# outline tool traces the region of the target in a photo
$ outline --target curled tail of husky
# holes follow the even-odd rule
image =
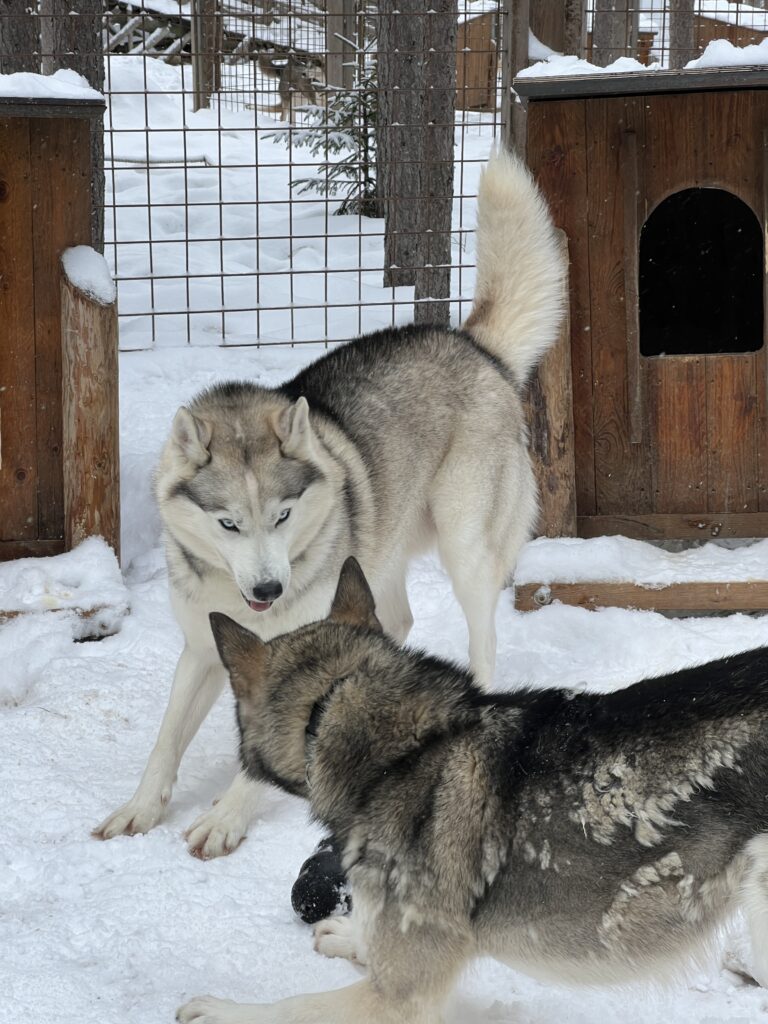
[[[526,167],[518,159],[507,152],[500,150],[492,155],[482,175],[478,199],[477,254],[477,282],[472,310],[463,327],[478,344],[509,368],[519,382],[524,382],[543,354],[556,340],[565,310],[565,252],[553,224],[546,204]]]

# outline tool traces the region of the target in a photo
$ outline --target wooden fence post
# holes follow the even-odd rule
[[[67,275],[67,250],[62,258],[61,304],[62,351],[63,445],[65,540],[67,550],[75,546],[88,536],[101,535],[119,556],[120,532],[118,385],[118,323],[115,297],[104,294],[97,296]]]
[[[210,107],[211,99],[214,93],[220,89],[221,79],[221,64],[223,43],[222,36],[222,18],[217,0],[192,0],[191,9],[193,96],[194,111]]]

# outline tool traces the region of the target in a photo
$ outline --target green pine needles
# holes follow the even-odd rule
[[[354,65],[354,83],[351,89],[328,87],[326,91],[327,101],[326,106],[308,105],[301,108],[309,120],[308,127],[287,129],[273,133],[267,137],[298,149],[307,148],[313,157],[319,158],[316,174],[291,180],[291,186],[301,194],[310,192],[342,199],[334,214],[357,214],[370,217],[381,216],[381,204],[377,193],[376,170],[376,135],[378,111],[377,66],[370,46],[363,49],[349,42],[356,54]]]

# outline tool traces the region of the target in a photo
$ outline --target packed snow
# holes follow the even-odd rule
[[[656,62],[646,66],[632,57],[621,57],[606,66],[597,66],[584,59],[574,56],[553,53],[553,54],[517,72],[516,77],[520,79],[601,75],[624,74],[631,72],[648,72],[661,68],[661,64]]]
[[[69,248],[64,251],[61,258],[64,271],[70,282],[82,292],[102,305],[109,305],[116,300],[116,290],[108,264],[102,255],[90,247],[82,245]]]
[[[650,588],[685,582],[705,581],[714,582],[768,580],[768,539],[752,543],[735,550],[732,544],[726,546],[708,543],[698,547],[676,550],[669,550],[619,535],[587,539],[575,538],[540,538],[527,545],[518,562],[516,581],[521,584],[563,582],[620,582],[629,580]]]
[[[662,64],[658,61],[645,65],[633,58],[621,57],[606,66],[597,66],[579,57],[552,53],[528,67],[520,70],[515,77],[520,79],[624,74],[633,72],[646,73],[662,70]],[[709,43],[701,56],[685,64],[685,70],[713,68],[768,66],[768,39],[742,47],[735,46],[726,39],[716,39]],[[767,23],[768,17],[765,12],[760,12]],[[538,57],[539,52],[532,54]]]
[[[726,39],[716,39],[709,43],[704,52],[700,57],[686,64],[686,69],[697,69],[735,67],[752,67],[768,65],[768,38],[757,44],[753,44],[742,47],[735,46]]]
[[[34,98],[47,101],[54,100],[68,101],[77,100],[104,101],[103,95],[92,88],[84,77],[69,69],[60,69],[49,76],[24,72],[20,72],[4,75],[0,74],[0,97],[13,98]]]
[[[0,628],[0,660],[20,677],[11,696],[0,692],[0,743],[2,747],[0,917],[0,1021],[4,1024],[161,1024],[172,1021],[177,1005],[202,991],[243,1000],[273,1000],[299,992],[339,986],[359,978],[359,970],[345,962],[325,960],[313,952],[309,930],[293,916],[288,895],[297,870],[320,836],[300,799],[270,793],[248,839],[231,857],[202,864],[188,855],[181,832],[225,788],[236,767],[236,731],[230,694],[220,700],[186,755],[166,820],[146,836],[124,837],[103,843],[90,839],[89,830],[133,792],[159,725],[182,640],[170,610],[159,522],[150,492],[153,467],[175,409],[201,387],[221,378],[248,378],[269,385],[286,378],[323,349],[307,346],[253,349],[186,348],[124,353],[121,358],[123,563],[131,607],[119,633],[97,643],[75,644],[69,626],[53,614],[28,615]],[[516,613],[508,590],[498,606],[498,687],[526,684],[610,690],[646,676],[768,643],[768,618],[746,616],[680,619],[618,609],[593,611],[554,605],[531,614]],[[450,1003],[447,1024],[592,1024],[597,1019],[635,1024],[748,1024],[766,1019],[768,994],[714,963],[661,992],[651,988],[569,991],[533,981],[490,960],[469,969]],[[408,580],[416,621],[410,643],[464,662],[467,629],[438,561],[430,556],[415,563]],[[47,562],[38,562],[40,576],[25,588],[18,577],[12,589],[18,604],[51,590],[40,581],[59,578]],[[743,936],[739,924],[724,944],[731,953],[742,957]],[[736,573],[751,549],[723,552]],[[105,567],[100,586],[115,578]]]

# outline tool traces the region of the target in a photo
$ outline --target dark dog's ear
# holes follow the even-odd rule
[[[269,646],[254,634],[223,613],[214,612],[209,615],[211,628],[222,663],[229,672],[232,689],[238,699],[248,697],[263,681],[269,661]]]
[[[344,562],[329,616],[329,621],[370,628],[379,632],[383,631],[375,612],[375,601],[362,569],[356,559],[350,555]]]

